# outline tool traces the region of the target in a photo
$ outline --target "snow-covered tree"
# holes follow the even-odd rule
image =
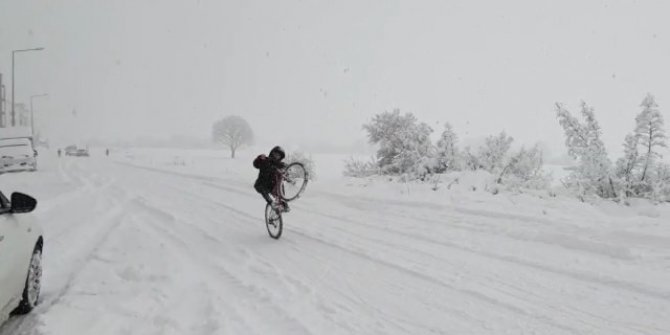
[[[431,153],[432,147],[430,140],[430,135],[433,131],[426,123],[419,123],[416,117],[410,113],[401,114],[397,109],[392,112],[385,112],[374,116],[371,122],[362,127],[368,132],[368,137],[371,143],[379,145],[379,149],[377,153],[379,164],[383,172],[388,173],[413,173],[417,168],[417,164],[423,165]]]
[[[373,157],[368,161],[357,160],[351,157],[347,160],[345,160],[345,167],[343,172],[344,176],[361,178],[364,177],[368,177],[379,173],[378,163]]]
[[[654,95],[648,94],[641,104],[642,110],[636,118],[636,127],[635,131],[636,135],[639,139],[639,143],[642,148],[641,153],[641,158],[642,172],[639,180],[644,183],[646,181],[650,169],[653,165],[655,158],[662,158],[657,149],[667,147],[664,127],[664,121],[653,96]]]
[[[605,147],[601,137],[601,129],[595,117],[593,108],[582,102],[581,111],[584,122],[582,122],[575,117],[560,103],[556,104],[557,119],[564,130],[566,138],[565,142],[568,149],[568,154],[579,163],[578,167],[574,170],[567,181],[569,185],[579,188],[580,193],[594,193],[602,197],[616,197],[617,194],[612,176],[611,163],[607,155]]]
[[[482,164],[479,159],[478,156],[473,153],[471,148],[468,146],[464,148],[463,154],[463,158],[465,167],[470,170],[475,171],[482,168]]]
[[[635,188],[634,186],[637,181],[636,176],[638,172],[640,164],[640,157],[638,149],[639,137],[632,134],[626,136],[624,144],[624,156],[616,162],[615,172],[616,176],[620,179],[626,196],[632,196],[635,192]]]
[[[484,146],[479,149],[478,159],[482,166],[488,171],[493,172],[497,172],[504,167],[508,152],[514,139],[509,136],[503,131],[499,135],[486,137]]]
[[[231,152],[231,157],[235,158],[236,151],[241,147],[245,145],[252,145],[254,138],[254,134],[248,122],[241,117],[233,115],[224,118],[216,122],[213,126],[212,137],[214,142],[220,144],[227,146]]]
[[[445,127],[436,145],[435,152],[435,172],[440,173],[448,171],[459,170],[460,168],[460,154],[457,147],[458,138],[450,123],[446,123],[444,127]]]
[[[657,163],[655,167],[654,172],[650,179],[650,181],[652,192],[650,195],[651,200],[670,202],[670,164],[662,162],[664,163]]]
[[[526,149],[523,147],[516,153],[507,160],[498,177],[497,182],[502,184],[503,182],[517,186],[535,188],[542,188],[547,186],[550,178],[543,170],[544,163],[542,150],[538,144],[530,149]]]

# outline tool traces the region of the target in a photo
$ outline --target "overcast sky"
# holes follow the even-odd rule
[[[36,100],[36,116],[52,137],[116,139],[179,134],[208,138],[214,121],[226,115],[237,114],[248,119],[261,143],[329,143],[345,145],[366,137],[360,126],[375,114],[397,108],[412,113],[438,130],[449,120],[462,138],[476,138],[505,130],[521,143],[545,142],[550,148],[560,148],[564,139],[554,115],[554,102],[565,102],[575,113],[582,99],[595,106],[609,150],[617,152],[647,91],[655,94],[666,119],[670,115],[670,1],[298,1],[200,0],[186,1],[0,0],[0,69],[9,87],[12,49],[43,47],[47,50],[17,57],[16,102],[26,102],[31,94],[49,93],[49,98]]]

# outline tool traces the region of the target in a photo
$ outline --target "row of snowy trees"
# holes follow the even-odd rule
[[[582,121],[574,116],[561,104],[556,104],[556,111],[559,122],[564,130],[569,155],[578,163],[565,183],[567,187],[576,191],[582,196],[593,194],[606,198],[642,197],[657,200],[670,200],[670,165],[661,161],[660,149],[667,147],[663,118],[652,95],[648,94],[641,103],[642,109],[635,119],[635,129],[624,138],[624,155],[613,164],[608,156],[601,137],[602,131],[595,117],[594,109],[583,102],[581,106]]]
[[[542,171],[543,160],[542,153],[538,146],[529,149],[523,148],[515,152],[511,151],[513,138],[504,133],[486,138],[484,145],[474,150],[468,146],[462,150],[458,147],[458,137],[450,123],[446,124],[437,142],[432,144],[431,137],[433,129],[425,123],[421,122],[411,113],[401,114],[399,110],[375,115],[371,122],[362,126],[367,132],[370,143],[379,146],[376,158],[368,162],[351,160],[346,163],[345,174],[351,176],[367,176],[377,174],[394,175],[423,180],[430,175],[463,170],[485,170],[496,176],[497,183],[531,187],[545,187],[549,177]]]

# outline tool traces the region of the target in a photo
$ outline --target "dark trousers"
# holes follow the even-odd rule
[[[262,183],[256,182],[254,186],[255,190],[259,193],[260,193],[267,203],[270,204],[274,201],[273,200],[270,196],[272,192],[273,187],[270,185],[263,185]]]
[[[278,176],[276,176],[274,181],[257,180],[254,186],[255,190],[263,197],[268,204],[270,204],[273,202],[273,198],[278,200],[281,199],[277,185],[279,185],[280,181]]]

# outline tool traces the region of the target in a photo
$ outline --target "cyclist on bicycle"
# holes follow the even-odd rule
[[[288,212],[290,209],[286,201],[282,199],[280,191],[281,175],[281,170],[285,168],[286,164],[281,161],[285,158],[285,151],[279,146],[275,146],[270,152],[268,156],[261,154],[253,161],[253,166],[260,170],[258,177],[254,185],[255,190],[262,195],[268,204],[270,204],[275,211],[279,211]]]

